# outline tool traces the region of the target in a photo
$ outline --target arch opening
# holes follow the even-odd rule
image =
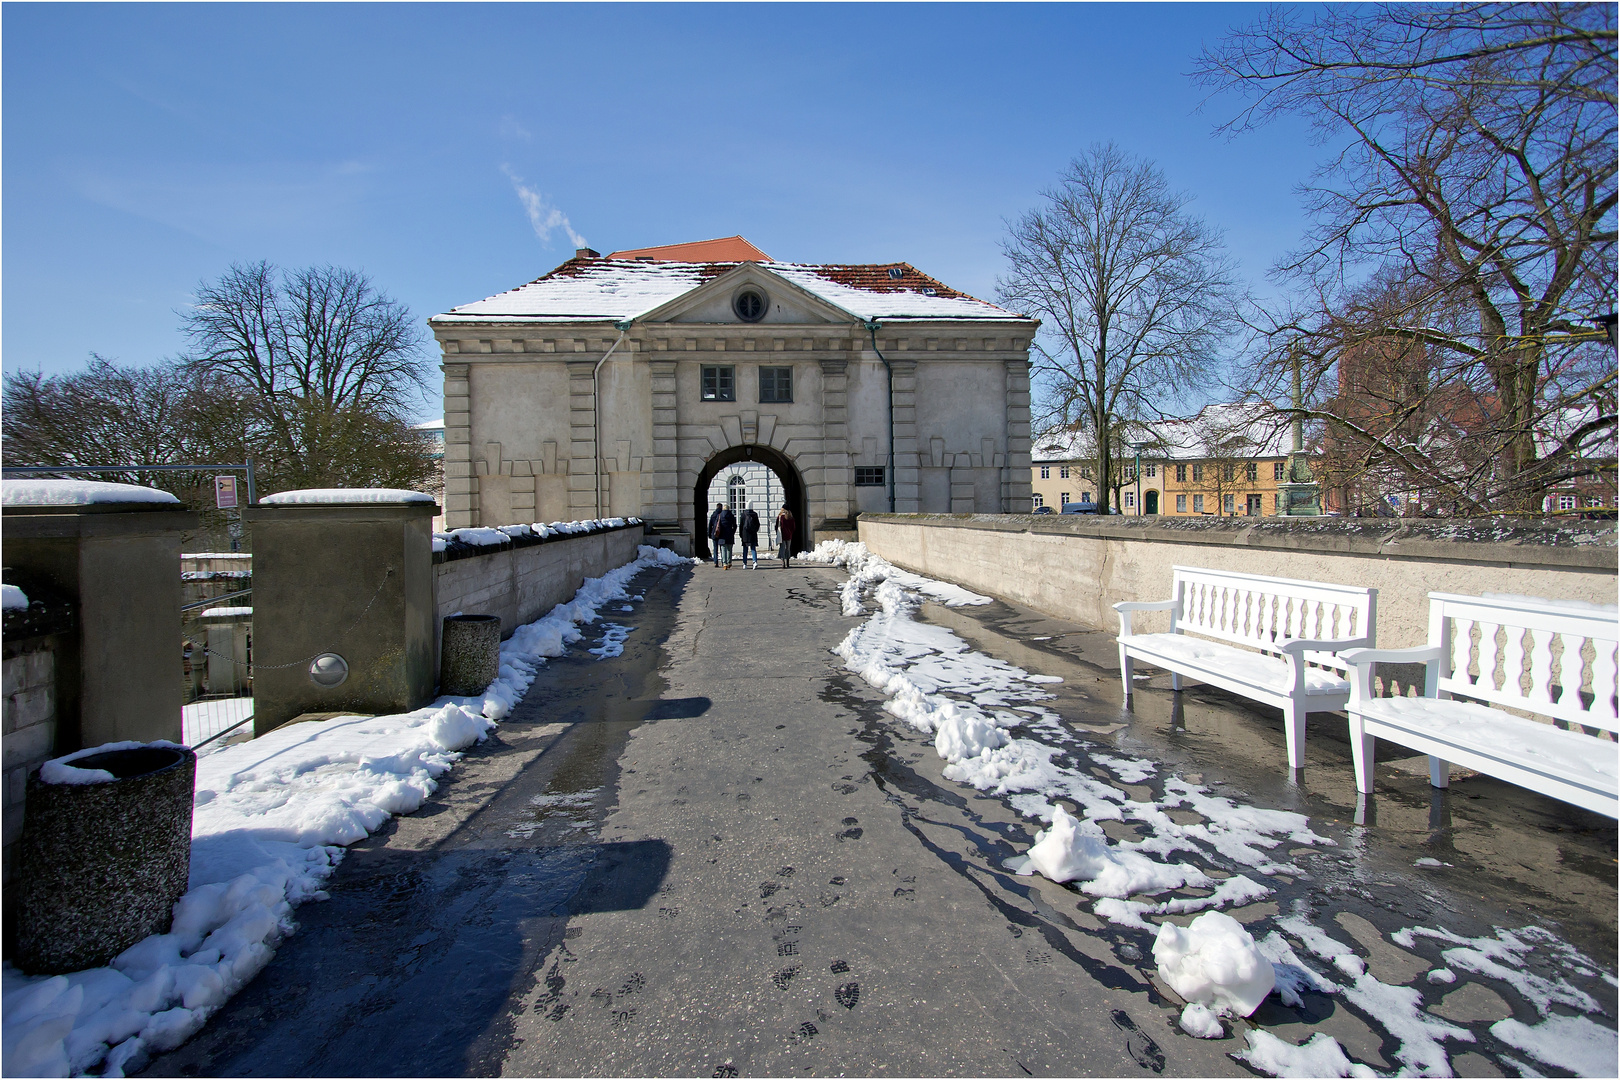
[[[765,549],[771,536],[775,517],[781,505],[787,505],[796,522],[793,552],[808,551],[808,508],[805,485],[797,469],[789,458],[769,446],[746,444],[719,451],[708,460],[699,474],[693,490],[694,529],[692,551],[699,559],[709,559],[712,554],[706,531],[708,517],[713,508],[709,490],[716,477],[729,468],[740,464],[762,466],[774,474],[780,485],[780,504],[764,506],[754,505],[761,518],[761,555],[767,559],[775,554],[774,547],[767,556]],[[717,501],[730,503],[731,484],[728,478],[725,494]]]
[[[1157,515],[1159,512],[1159,492],[1154,489],[1150,489],[1145,494],[1145,503],[1143,511],[1144,515]]]

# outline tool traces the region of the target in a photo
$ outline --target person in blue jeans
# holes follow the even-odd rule
[[[716,568],[720,568],[720,548],[717,538],[716,528],[725,506],[717,502],[707,522],[706,535],[711,543],[711,557],[713,564]]]
[[[745,568],[758,568],[758,542],[760,527],[760,518],[750,504],[740,515],[738,525],[739,537],[742,549],[742,560]],[[752,566],[748,561],[752,552]]]
[[[733,546],[736,534],[737,522],[736,516],[729,507],[723,507],[715,523],[715,538],[720,568],[727,570],[732,569]]]

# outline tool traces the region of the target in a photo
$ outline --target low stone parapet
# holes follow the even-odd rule
[[[898,566],[988,593],[1044,612],[1112,631],[1118,627],[1112,603],[1158,599],[1170,595],[1173,566],[1184,565],[1378,588],[1377,642],[1383,647],[1416,646],[1427,640],[1429,591],[1513,594],[1611,605],[1616,601],[1617,551],[1615,523],[1508,519],[1178,518],[1015,515],[862,514],[858,523],[860,538],[874,552]]]

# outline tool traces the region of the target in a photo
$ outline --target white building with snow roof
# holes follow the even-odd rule
[[[703,549],[704,506],[712,479],[733,462],[760,462],[774,471],[800,524],[800,547],[830,532],[844,532],[861,511],[1026,512],[1030,507],[1029,346],[1039,322],[958,292],[906,265],[809,265],[737,258],[756,249],[735,238],[601,256],[587,249],[532,283],[429,319],[443,353],[448,527],[637,515]],[[737,261],[681,261],[719,251]]]

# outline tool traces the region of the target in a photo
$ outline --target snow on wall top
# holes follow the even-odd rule
[[[3,493],[3,505],[9,507],[50,506],[56,507],[125,504],[153,504],[178,505],[180,500],[171,493],[148,487],[116,483],[59,479],[19,479],[4,481],[0,488]]]
[[[517,319],[529,321],[630,320],[654,310],[736,268],[740,263],[643,262],[575,257],[535,281],[496,296],[456,307],[433,322],[470,322]],[[862,319],[900,318],[1023,321],[1023,316],[949,288],[905,263],[873,265],[819,265],[761,262],[753,264]]]
[[[261,505],[341,505],[364,504],[403,504],[434,503],[433,497],[425,493],[401,489],[375,488],[359,488],[347,489],[337,488],[333,489],[303,489],[277,493],[260,500]]]

